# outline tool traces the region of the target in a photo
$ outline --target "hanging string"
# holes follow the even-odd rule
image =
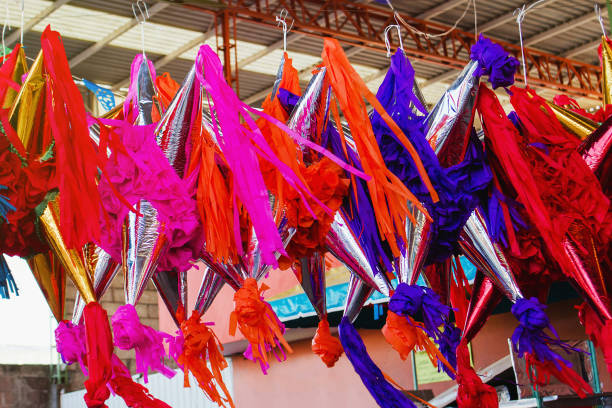
[[[522,23],[527,13],[532,9],[547,0],[539,0],[532,4],[528,7],[524,4],[521,8],[517,8],[512,15],[515,15],[518,26],[519,35],[522,61],[523,72],[525,87],[528,85],[527,76],[526,64],[523,39],[522,32]]]
[[[427,38],[436,38],[445,36],[449,34],[456,29],[458,25],[463,19],[469,10],[470,4],[474,3],[474,10],[475,8],[475,0],[467,0],[466,6],[462,14],[455,22],[452,27],[442,33],[432,34],[421,31],[415,27],[407,23],[401,16],[399,12],[395,9],[390,0],[385,0],[387,4],[393,12],[394,18],[397,23],[402,25],[415,34],[423,36]]]
[[[25,6],[25,0],[21,0],[20,17],[20,43],[23,47],[24,30],[24,26]]]
[[[5,34],[9,21],[9,15],[10,11],[9,6],[9,0],[5,0],[5,17],[2,32],[2,37],[3,57],[3,62],[5,61],[6,55]]]
[[[139,23],[141,31],[141,41],[142,55],[146,61],[145,44],[145,25],[146,21],[150,18],[147,5],[143,0],[139,0],[132,4],[132,8],[135,19]]]
[[[603,35],[603,36],[607,38],[607,34],[606,32],[604,23],[600,8],[598,4],[596,2],[594,5],[594,10],[599,22]]]
[[[292,26],[288,27],[287,26],[286,20],[289,14],[287,10],[283,8],[280,13],[280,15],[275,17],[276,21],[277,22],[278,22],[277,26],[281,26],[282,24],[283,32],[283,51],[286,52],[287,46],[287,35],[288,31],[290,31],[293,26],[294,22],[293,18],[291,24],[291,25]]]
[[[401,29],[399,25],[390,25],[385,28],[384,33],[384,37],[385,43],[387,50],[387,57],[391,57],[391,45],[389,39],[389,31],[394,28],[397,29],[398,36],[399,42],[399,49],[404,50],[402,40]]]

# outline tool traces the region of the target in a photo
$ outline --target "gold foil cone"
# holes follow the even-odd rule
[[[48,242],[53,251],[63,266],[68,275],[87,304],[96,300],[91,277],[85,266],[80,254],[75,250],[67,248],[59,231],[59,209],[57,199],[49,202],[40,218]]]
[[[27,151],[33,151],[42,152],[45,147],[40,146],[41,142],[42,125],[39,129],[35,129],[35,125],[42,122],[42,115],[44,111],[44,101],[45,81],[43,55],[41,50],[28,73],[28,75],[22,86],[10,111],[9,117],[11,125],[15,130]],[[37,130],[38,136],[32,133]]]
[[[11,79],[16,83],[20,85],[22,76],[28,71],[26,56],[23,48],[20,44],[19,47],[15,67],[13,71]],[[11,108],[19,92],[8,86],[7,89],[2,106],[3,109],[7,109]]]
[[[567,109],[550,102],[546,102],[553,111],[560,122],[566,129],[577,136],[582,140],[589,136],[593,131],[599,127],[598,123],[577,113],[571,111]]]
[[[65,273],[58,260],[51,252],[37,254],[27,260],[27,261],[36,280],[47,301],[48,304],[54,316],[58,322],[64,319],[65,295]]]
[[[605,37],[602,37],[602,82],[603,106],[605,106],[612,103],[612,50]]]

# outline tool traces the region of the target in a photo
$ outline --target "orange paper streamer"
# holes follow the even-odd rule
[[[387,113],[351,65],[338,41],[333,39],[325,39],[322,57],[334,94],[349,125],[365,173],[373,177],[368,183],[373,207],[375,211],[379,230],[381,234],[389,244],[395,256],[399,256],[400,252],[396,240],[396,236],[403,236],[405,232],[405,220],[413,218],[407,206],[408,200],[427,215],[421,204],[399,179],[386,167],[369,121],[365,99],[373,106],[410,154],[414,161],[422,180],[427,187],[434,202],[440,200],[416,151],[399,127]]]
[[[253,358],[261,363],[263,369],[268,368],[268,352],[276,348],[280,349],[282,345],[286,351],[291,353],[292,349],[283,336],[284,328],[278,319],[270,305],[262,299],[262,292],[268,288],[264,283],[258,288],[257,281],[252,278],[245,279],[243,287],[234,294],[235,309],[230,316],[230,326],[229,331],[230,335],[235,336],[237,326],[241,333],[248,341],[252,349]]]
[[[330,368],[334,366],[344,352],[340,340],[331,335],[329,324],[326,318],[324,318],[319,321],[318,327],[312,342],[312,349],[314,353],[318,355],[325,364]]]

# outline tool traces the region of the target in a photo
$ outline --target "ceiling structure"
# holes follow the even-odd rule
[[[144,27],[137,23],[130,0],[23,0],[23,40],[28,57],[34,58],[40,49],[40,34],[48,24],[62,34],[67,55],[74,75],[110,88],[119,95],[124,94],[128,85],[131,60],[143,48],[159,73],[168,71],[179,83],[193,63],[199,46],[205,43],[218,50],[222,60],[232,67],[229,73],[242,100],[257,106],[271,89],[283,50],[283,31],[276,26],[275,17],[284,8],[289,11],[288,23],[294,20],[293,30],[287,35],[287,51],[305,86],[314,67],[321,63],[322,36],[333,36],[341,41],[349,59],[371,90],[376,91],[386,73],[389,63],[382,34],[387,24],[394,24],[393,14],[385,1],[297,0],[205,0],[147,1],[149,18]],[[518,27],[514,12],[525,0],[476,0],[476,22],[473,8],[467,0],[392,0],[393,5],[407,23],[421,31],[433,34],[445,31],[458,21],[457,28],[444,37],[424,37],[402,27],[404,49],[410,57],[427,102],[434,103],[469,57],[469,47],[473,43],[475,21],[479,32],[503,43],[507,50],[520,58]],[[585,0],[546,0],[528,13],[522,24],[523,41],[527,48],[528,81],[531,86],[547,88],[538,92],[549,99],[556,93],[567,92],[588,106],[595,104],[599,97],[597,48],[603,31],[593,9],[593,2]],[[20,40],[21,13],[19,0],[6,0],[4,44],[10,48]],[[397,47],[397,33],[393,31],[391,37],[393,48]],[[604,25],[608,27],[607,13],[603,13]],[[144,28],[144,43],[140,30]]]

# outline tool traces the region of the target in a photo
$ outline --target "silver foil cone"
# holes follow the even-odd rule
[[[479,81],[479,77],[473,75],[478,68],[478,62],[470,61],[463,70],[455,82],[448,88],[427,117],[426,127],[427,131],[426,138],[429,142],[435,141],[434,150],[444,168],[457,164],[462,160],[465,153],[474,118]]]
[[[424,265],[428,252],[431,239],[430,229],[432,225],[426,218],[424,214],[413,205],[409,204],[410,209],[417,222],[413,223],[409,220],[406,221],[406,250],[400,257],[398,265],[398,278],[400,282],[412,285],[416,284]]]
[[[187,298],[187,272],[165,271],[159,271],[153,275],[153,283],[166,307],[170,313],[177,326],[180,327],[179,315],[178,311],[186,312]]]
[[[204,250],[201,259],[206,265],[206,266],[216,274],[222,277],[223,280],[235,290],[241,289],[245,279],[249,276],[246,275],[246,269],[242,267],[229,264],[224,264],[215,260],[211,254]]]
[[[347,296],[345,302],[343,316],[348,318],[352,324],[355,321],[368,298],[373,293],[374,289],[360,278],[352,273],[348,285]]]
[[[366,283],[372,287],[377,289],[386,296],[389,296],[391,286],[386,276],[382,273],[376,273],[372,269],[363,250],[360,245],[356,236],[350,229],[347,222],[343,218],[340,211],[338,211],[332,224],[331,229],[326,239],[326,245],[328,250],[349,269],[351,273],[357,275]]]
[[[459,243],[466,257],[495,284],[498,289],[510,300],[514,303],[518,299],[523,297],[515,278],[500,246],[492,241],[488,233],[485,221],[478,207],[470,216],[464,227],[460,237]]]
[[[283,73],[285,61],[285,54],[283,53],[280,64],[279,65],[274,83],[272,88],[271,97],[271,101],[275,98],[282,80]]]
[[[100,300],[110,285],[112,281],[119,271],[120,267],[112,258],[112,257],[101,248],[93,244],[87,244],[83,250],[83,255],[85,267],[93,278],[93,286],[96,299]],[[82,313],[85,303],[77,291],[72,318],[72,323],[77,324],[81,321]]]
[[[300,284],[320,319],[324,319],[327,314],[326,305],[325,261],[323,253],[317,252],[310,257],[299,259],[299,266],[293,270]]]
[[[224,286],[225,282],[221,276],[209,267],[205,267],[204,274],[196,300],[194,308],[201,316],[207,311],[222,288]]]

